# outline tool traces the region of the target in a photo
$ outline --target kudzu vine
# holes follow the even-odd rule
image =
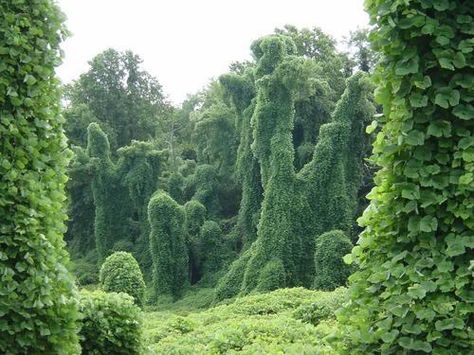
[[[340,318],[347,326],[351,352],[364,353],[418,353],[456,354],[468,352],[474,348],[474,283],[473,279],[474,217],[471,210],[474,203],[474,40],[473,1],[449,0],[419,0],[407,1],[370,0],[365,3],[375,27],[371,37],[376,47],[384,56],[375,74],[377,84],[376,99],[384,107],[384,116],[377,122],[383,127],[375,140],[373,160],[381,167],[375,178],[376,186],[369,195],[372,202],[359,222],[366,228],[348,260],[355,259],[360,270],[350,278],[352,300]]]
[[[55,68],[61,61],[60,44],[67,34],[63,25],[64,17],[52,0],[39,0],[31,2],[0,0],[0,222],[0,354],[76,354],[80,352],[76,328],[77,308],[74,283],[66,267],[69,257],[64,248],[63,235],[65,231],[65,197],[66,168],[71,155],[63,131],[63,119],[60,115],[60,99],[59,82],[55,77]]]

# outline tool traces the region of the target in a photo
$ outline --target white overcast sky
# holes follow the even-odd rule
[[[252,41],[286,24],[291,24],[300,28],[318,26],[337,39],[341,39],[351,30],[368,25],[368,17],[363,10],[363,0],[56,0],[68,19],[66,24],[73,35],[62,45],[66,56],[58,72],[59,77],[66,83],[77,78],[88,69],[88,61],[95,55],[108,48],[120,50],[130,49],[144,60],[143,67],[161,82],[164,91],[174,103],[179,103],[185,98],[187,93],[194,93],[206,85],[212,77],[216,77],[225,72],[231,62],[250,58],[249,47]]]

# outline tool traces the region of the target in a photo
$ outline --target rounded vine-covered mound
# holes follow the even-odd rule
[[[100,282],[104,291],[109,292],[123,292],[128,294],[134,298],[136,304],[143,305],[145,289],[145,284],[141,270],[135,258],[129,252],[116,252],[105,259],[100,271]]]

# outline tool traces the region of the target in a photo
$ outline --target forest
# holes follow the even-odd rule
[[[129,50],[105,49],[90,60],[88,70],[64,86],[55,75],[62,57],[61,44],[69,34],[62,13],[53,0],[0,0],[0,354],[466,354],[474,352],[474,61],[474,2],[462,0],[365,0],[372,27],[354,29],[342,45],[318,27],[302,28],[288,24],[248,44],[253,59],[233,62],[228,69],[179,105],[172,103],[158,79],[143,68],[143,58]]]

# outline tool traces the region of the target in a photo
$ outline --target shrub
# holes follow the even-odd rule
[[[347,288],[339,288],[331,292],[320,296],[313,302],[309,304],[304,304],[296,309],[293,315],[296,319],[299,319],[306,323],[310,323],[316,326],[323,320],[333,319],[337,318],[335,312],[344,305],[348,298]]]
[[[343,257],[351,252],[353,246],[350,240],[343,231],[335,230],[323,234],[316,239],[315,250],[315,275],[314,286],[316,289],[327,290],[333,290],[338,287],[346,285],[347,279],[354,268],[348,265],[343,261]]]
[[[128,294],[133,297],[135,301],[139,306],[143,305],[144,300],[145,284],[142,273],[138,264],[132,254],[125,252],[115,252],[104,261],[100,270],[100,282],[104,291],[109,292],[123,292]]]
[[[81,326],[79,334],[83,354],[122,354],[126,355],[139,354],[141,350],[141,313],[139,308],[135,305],[131,296],[123,293],[106,293],[102,291],[89,292],[82,289],[80,300]]]
[[[164,192],[159,192],[150,199],[148,207],[148,216],[151,228],[150,237],[150,247],[153,263],[153,282],[156,295],[169,295],[176,299],[181,295],[187,279],[188,263],[188,256],[185,241],[184,225],[185,219],[185,214],[183,208]]]
[[[77,303],[75,299],[73,280],[65,266],[69,258],[64,248],[63,235],[65,228],[66,213],[64,188],[67,180],[66,169],[70,156],[63,130],[63,119],[60,115],[60,99],[59,82],[55,77],[55,68],[62,60],[59,46],[66,34],[63,24],[64,17],[52,0],[16,1],[1,0],[0,5],[0,207],[0,354],[75,354],[79,351],[76,329]]]

